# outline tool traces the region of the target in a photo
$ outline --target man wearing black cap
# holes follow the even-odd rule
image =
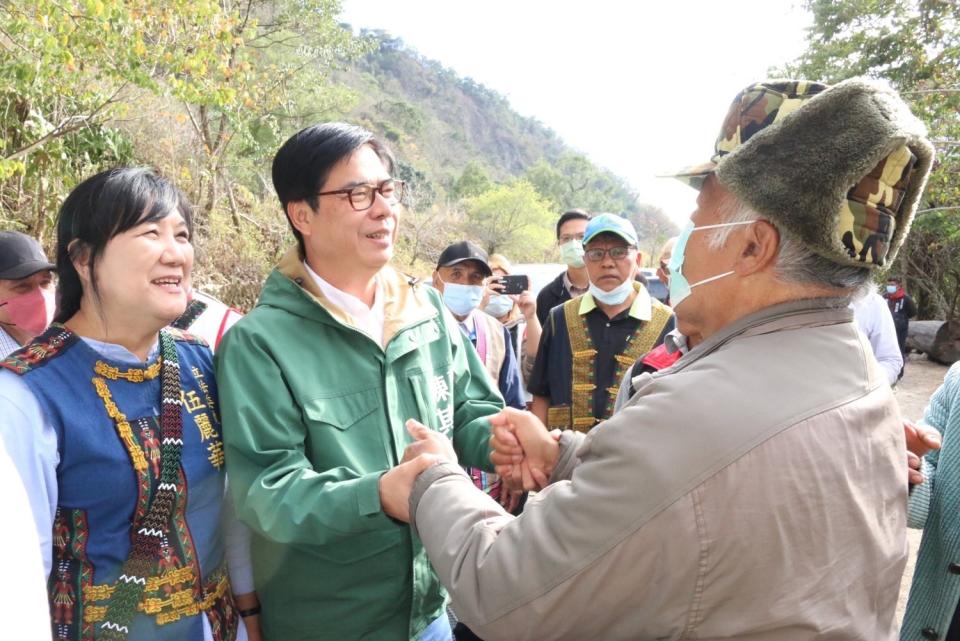
[[[55,291],[53,273],[55,266],[48,261],[38,242],[23,233],[12,231],[0,232],[0,358],[5,357],[43,331],[51,321],[55,310]]]
[[[525,409],[521,380],[508,329],[493,317],[478,309],[484,294],[484,280],[492,275],[486,252],[468,240],[449,245],[440,255],[437,267],[433,275],[433,284],[442,294],[444,303],[458,321],[461,330],[474,346],[492,379],[497,382],[499,390],[508,406]]]

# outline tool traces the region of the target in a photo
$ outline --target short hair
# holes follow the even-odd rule
[[[901,277],[897,275],[889,275],[885,280],[890,281],[898,283],[898,284],[902,284],[903,281]]]
[[[289,138],[280,148],[273,159],[272,176],[273,184],[293,234],[297,241],[300,257],[305,259],[305,244],[301,233],[294,227],[287,211],[287,205],[292,202],[304,201],[316,212],[320,201],[316,194],[322,189],[333,167],[363,146],[369,144],[392,175],[395,165],[393,155],[371,132],[361,127],[344,123],[333,122],[314,125],[303,129]]]
[[[96,270],[97,262],[109,241],[120,234],[138,225],[163,219],[173,211],[179,212],[184,219],[191,237],[193,232],[192,207],[183,193],[171,182],[159,176],[148,168],[125,168],[110,169],[90,177],[73,189],[61,205],[57,223],[56,261],[58,277],[58,305],[54,320],[64,323],[79,311],[84,288],[72,260],[85,253],[88,267],[93,297],[99,298]]]
[[[809,284],[847,290],[847,299],[856,300],[866,293],[872,282],[872,271],[867,265],[861,267],[839,263],[816,252],[781,224],[758,213],[732,193],[727,193],[718,208],[719,218],[724,223],[750,222],[763,219],[777,229],[780,240],[774,272],[777,279],[784,283]],[[714,250],[722,248],[733,229],[732,225],[711,230],[708,245]]]
[[[556,224],[556,238],[560,239],[560,230],[563,225],[571,220],[575,220],[580,219],[589,221],[591,217],[587,212],[581,209],[572,209],[567,211],[566,211],[561,215]]]

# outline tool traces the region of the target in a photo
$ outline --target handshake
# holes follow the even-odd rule
[[[549,432],[540,420],[532,413],[511,408],[507,408],[490,418],[492,433],[490,443],[492,451],[490,457],[501,480],[512,490],[539,490],[548,485],[550,476],[558,460],[560,429]]]
[[[512,491],[543,489],[546,485],[559,457],[559,430],[550,433],[537,417],[528,412],[507,408],[489,418],[492,429],[490,458],[503,482]],[[405,425],[414,442],[407,446],[400,464],[384,473],[379,480],[379,491],[382,509],[389,517],[409,523],[409,498],[416,479],[423,471],[435,464],[443,462],[458,463],[457,455],[449,438],[411,419]]]

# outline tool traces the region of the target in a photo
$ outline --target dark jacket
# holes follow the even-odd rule
[[[564,276],[567,270],[564,270],[552,281],[541,290],[536,298],[537,309],[536,313],[541,325],[545,324],[549,315],[550,310],[554,307],[562,304],[572,298],[571,294],[566,288],[564,284]]]

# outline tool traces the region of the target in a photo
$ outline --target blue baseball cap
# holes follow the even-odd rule
[[[587,224],[583,240],[584,247],[597,235],[603,233],[610,233],[618,236],[634,247],[638,247],[638,239],[636,231],[632,223],[628,220],[620,216],[608,213],[603,213],[593,217]]]

